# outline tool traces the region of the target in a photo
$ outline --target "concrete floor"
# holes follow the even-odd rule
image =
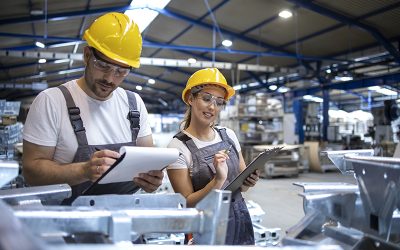
[[[262,218],[261,225],[268,228],[281,228],[283,233],[289,228],[294,225],[304,216],[303,207],[303,199],[298,194],[303,192],[302,188],[294,185],[291,183],[298,182],[342,182],[356,184],[356,182],[353,176],[345,176],[338,172],[328,172],[324,173],[302,173],[296,178],[291,178],[285,177],[269,179],[260,179],[254,188],[251,189],[244,194],[245,199],[253,201],[260,205],[266,214]]]

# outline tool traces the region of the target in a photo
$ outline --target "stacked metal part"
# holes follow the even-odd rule
[[[325,152],[339,170],[344,174],[353,174],[357,181],[358,185],[343,183],[296,183],[294,184],[303,187],[303,199],[305,215],[300,222],[288,230],[287,237],[283,239],[283,245],[304,245],[337,244],[346,249],[400,249],[400,158],[378,157],[373,156],[373,150],[346,150]]]

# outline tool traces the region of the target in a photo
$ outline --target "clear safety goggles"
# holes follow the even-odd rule
[[[93,55],[93,60],[95,68],[105,73],[108,73],[114,71],[114,76],[117,77],[124,77],[128,75],[130,73],[131,67],[126,67],[116,66],[116,65],[105,61],[100,58],[97,54],[96,50],[92,48],[91,50]]]

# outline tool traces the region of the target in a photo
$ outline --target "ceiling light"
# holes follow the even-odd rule
[[[187,61],[188,63],[193,64],[197,62],[198,61],[194,58],[188,58]]]
[[[43,13],[45,12],[41,9],[34,9],[30,11],[30,14],[34,16],[37,16],[45,14]]]
[[[270,85],[269,88],[271,91],[275,91],[278,87],[275,85]]]
[[[290,89],[288,87],[282,86],[277,90],[279,93],[284,93],[289,91]]]
[[[38,60],[38,63],[42,64],[47,62],[48,61],[44,58],[42,58]]]
[[[229,47],[233,45],[231,44],[233,44],[231,40],[226,39],[222,41],[222,45],[226,47]]]
[[[353,77],[349,76],[337,76],[336,75],[335,80],[342,81],[348,81],[353,80]]]
[[[155,84],[155,80],[153,79],[148,79],[148,83],[151,84]]]
[[[241,85],[236,85],[232,87],[234,88],[232,89],[236,90],[240,90],[241,89]]]
[[[327,69],[326,72],[326,73],[330,74],[332,72],[331,69]]]
[[[398,94],[397,92],[386,88],[382,88],[376,91],[378,92],[378,93],[389,96],[393,96]]]
[[[159,10],[160,10],[164,9],[166,5],[171,1],[169,0],[149,0],[145,1],[139,0],[133,0],[130,4],[131,8],[134,8],[123,12],[127,15],[133,20],[136,22],[139,28],[140,32],[143,32],[158,15],[159,13],[158,11],[151,9],[153,8]]]
[[[381,87],[377,86],[370,86],[372,87],[368,87],[368,90],[375,91],[379,90]]]
[[[36,40],[35,45],[40,48],[45,48],[45,44],[41,42],[37,41]]]
[[[292,17],[293,15],[291,11],[287,10],[284,10],[280,12],[279,15],[281,17],[286,19]]]
[[[59,59],[52,62],[55,64],[64,63],[66,63],[70,61],[70,59]]]
[[[140,85],[136,86],[136,90],[140,90],[139,91],[143,89],[142,86],[138,86]]]
[[[261,85],[257,82],[251,82],[253,83],[248,83],[248,86],[251,87],[255,87]]]

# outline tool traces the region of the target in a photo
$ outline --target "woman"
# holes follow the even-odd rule
[[[183,130],[174,136],[168,147],[179,148],[181,155],[178,160],[167,168],[168,175],[175,192],[180,193],[186,198],[188,207],[193,207],[213,189],[222,189],[242,171],[246,168],[237,137],[231,129],[213,126],[221,110],[225,107],[226,103],[235,93],[234,89],[228,85],[224,76],[215,68],[206,68],[196,72],[190,77],[182,94],[182,99],[187,105],[187,110],[183,123]],[[247,178],[240,191],[232,194],[227,234],[225,244],[232,245],[254,245],[254,233],[249,213],[240,192],[246,191],[250,187],[255,185],[258,179],[258,171]]]

